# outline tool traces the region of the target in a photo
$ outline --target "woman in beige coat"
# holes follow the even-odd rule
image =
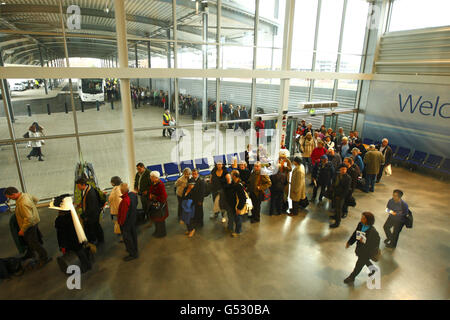
[[[122,201],[122,197],[121,199],[122,194],[120,188],[120,184],[122,183],[121,178],[117,176],[113,176],[110,181],[113,188],[108,198],[109,208],[110,206],[110,212],[112,220],[114,220],[115,224],[114,231],[116,234],[120,235],[120,227],[116,226],[117,222],[118,209],[121,201]]]
[[[292,173],[291,178],[290,197],[293,203],[292,211],[289,216],[297,215],[300,201],[306,198],[306,193],[305,172],[305,168],[300,157],[295,157],[293,161],[295,167]]]
[[[182,210],[181,204],[182,202],[183,193],[188,184],[188,182],[190,178],[192,173],[190,168],[185,168],[181,177],[177,180],[175,184],[176,188],[176,192],[178,201],[178,219],[180,224],[184,223],[181,218]]]

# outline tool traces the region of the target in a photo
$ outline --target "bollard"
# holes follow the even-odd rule
[[[31,111],[31,109],[30,104],[27,104],[28,117],[29,115],[31,117],[32,116]]]
[[[96,104],[97,111],[99,111],[99,107],[100,105],[98,100],[97,99]]]
[[[81,103],[81,111],[84,112],[84,104],[82,100]]]
[[[65,104],[65,112],[67,115],[68,111],[67,102],[65,102],[64,106]]]
[[[111,109],[114,110],[114,107],[113,100],[111,100]]]
[[[51,104],[47,103],[47,109],[48,115],[51,115],[50,105]]]

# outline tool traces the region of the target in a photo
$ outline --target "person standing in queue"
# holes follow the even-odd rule
[[[150,174],[151,183],[149,191],[149,203],[150,217],[155,224],[155,231],[153,234],[154,237],[161,238],[166,236],[166,228],[165,221],[169,214],[167,200],[167,194],[164,183],[160,179],[160,173],[157,171],[152,171]]]
[[[130,261],[138,258],[138,251],[137,234],[136,219],[137,197],[135,193],[129,191],[128,183],[121,183],[120,187],[122,195],[122,200],[119,205],[118,220],[123,237],[123,239],[126,249],[129,254],[128,256],[124,258],[124,261]]]
[[[287,215],[293,216],[298,214],[298,210],[300,203],[300,201],[306,198],[306,184],[305,177],[306,173],[305,168],[300,157],[294,157],[294,163],[295,167],[292,173],[291,183],[290,196],[293,206],[292,211]]]
[[[251,219],[251,223],[255,223],[260,222],[260,213],[262,198],[263,200],[265,190],[271,186],[271,182],[269,177],[261,172],[261,162],[257,161],[254,166],[249,179],[248,188],[253,205],[253,207]]]
[[[143,163],[138,163],[136,167],[137,171],[135,178],[134,187],[134,191],[138,194],[141,201],[142,207],[144,214],[147,220],[148,218],[148,191],[150,187],[151,183],[150,178],[150,172]],[[151,226],[151,222],[150,224],[149,226]]]
[[[347,167],[345,164],[341,164],[339,168],[339,174],[337,174],[333,183],[333,202],[335,210],[335,214],[333,217],[336,223],[330,224],[330,228],[336,228],[340,225],[341,219],[343,215],[343,210],[345,202],[351,189],[351,185],[352,181],[350,176],[347,173]]]
[[[189,180],[187,189],[185,189],[184,196],[185,198],[188,197],[193,200],[194,204],[194,216],[191,220],[192,222],[187,226],[188,230],[188,237],[192,237],[195,233],[195,229],[203,226],[203,205],[205,190],[205,183],[202,178],[201,178],[197,169],[192,169],[192,176]]]

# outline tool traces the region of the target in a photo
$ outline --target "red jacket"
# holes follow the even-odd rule
[[[161,222],[165,220],[168,216],[169,215],[167,201],[167,194],[166,192],[164,183],[160,180],[157,184],[153,184],[150,186],[149,193],[149,197],[150,201],[155,201],[150,197],[153,195],[157,196],[155,200],[159,202],[162,204],[166,204],[165,209],[165,213],[163,217],[161,218],[153,218],[151,219],[155,222]]]
[[[255,124],[255,129],[258,128],[260,129],[256,131],[256,134],[257,138],[262,138],[264,135],[264,128],[265,126],[263,121],[257,121]]]
[[[126,193],[121,196],[122,200],[120,203],[118,210],[118,222],[120,226],[123,226],[126,220],[127,215],[131,202],[128,193]]]
[[[314,165],[319,162],[320,162],[320,158],[321,156],[326,154],[326,150],[323,146],[323,148],[319,148],[317,147],[315,148],[314,148],[311,154],[311,160],[313,165]]]

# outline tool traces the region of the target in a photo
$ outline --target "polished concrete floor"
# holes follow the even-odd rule
[[[263,204],[261,224],[244,223],[241,238],[231,238],[224,230],[221,223],[210,219],[208,215],[212,207],[212,200],[208,198],[205,205],[205,226],[190,240],[184,234],[185,229],[176,222],[176,200],[172,188],[168,187],[170,198],[170,216],[167,223],[168,236],[160,240],[150,237],[153,230],[140,226],[138,231],[140,255],[138,260],[124,263],[122,259],[126,254],[123,244],[118,243],[110,218],[106,214],[103,224],[107,242],[97,253],[94,269],[82,276],[81,290],[68,290],[66,286],[66,275],[61,272],[55,260],[41,270],[31,271],[19,277],[0,283],[0,299],[387,299],[449,299],[450,255],[450,238],[449,219],[450,215],[449,184],[421,174],[413,173],[401,168],[394,168],[393,176],[383,178],[380,184],[376,185],[375,193],[364,194],[357,190],[355,196],[357,203],[338,229],[330,230],[328,226],[328,203],[311,205],[297,217],[279,216],[268,216],[268,203]],[[382,257],[377,264],[381,271],[381,289],[369,290],[366,284],[368,270],[364,269],[352,287],[347,286],[342,281],[351,272],[356,261],[353,247],[347,250],[344,245],[358,223],[362,211],[372,211],[376,217],[375,226],[384,240],[383,224],[386,218],[385,206],[394,188],[401,188],[405,191],[404,200],[408,202],[414,215],[414,228],[402,230],[397,250],[386,249],[381,243]],[[45,247],[54,259],[58,256],[55,231],[53,225],[56,212],[40,208],[41,221],[40,227],[45,237]],[[7,224],[9,216],[4,214],[0,218],[0,257],[17,255]],[[312,191],[308,188],[309,197]]]

